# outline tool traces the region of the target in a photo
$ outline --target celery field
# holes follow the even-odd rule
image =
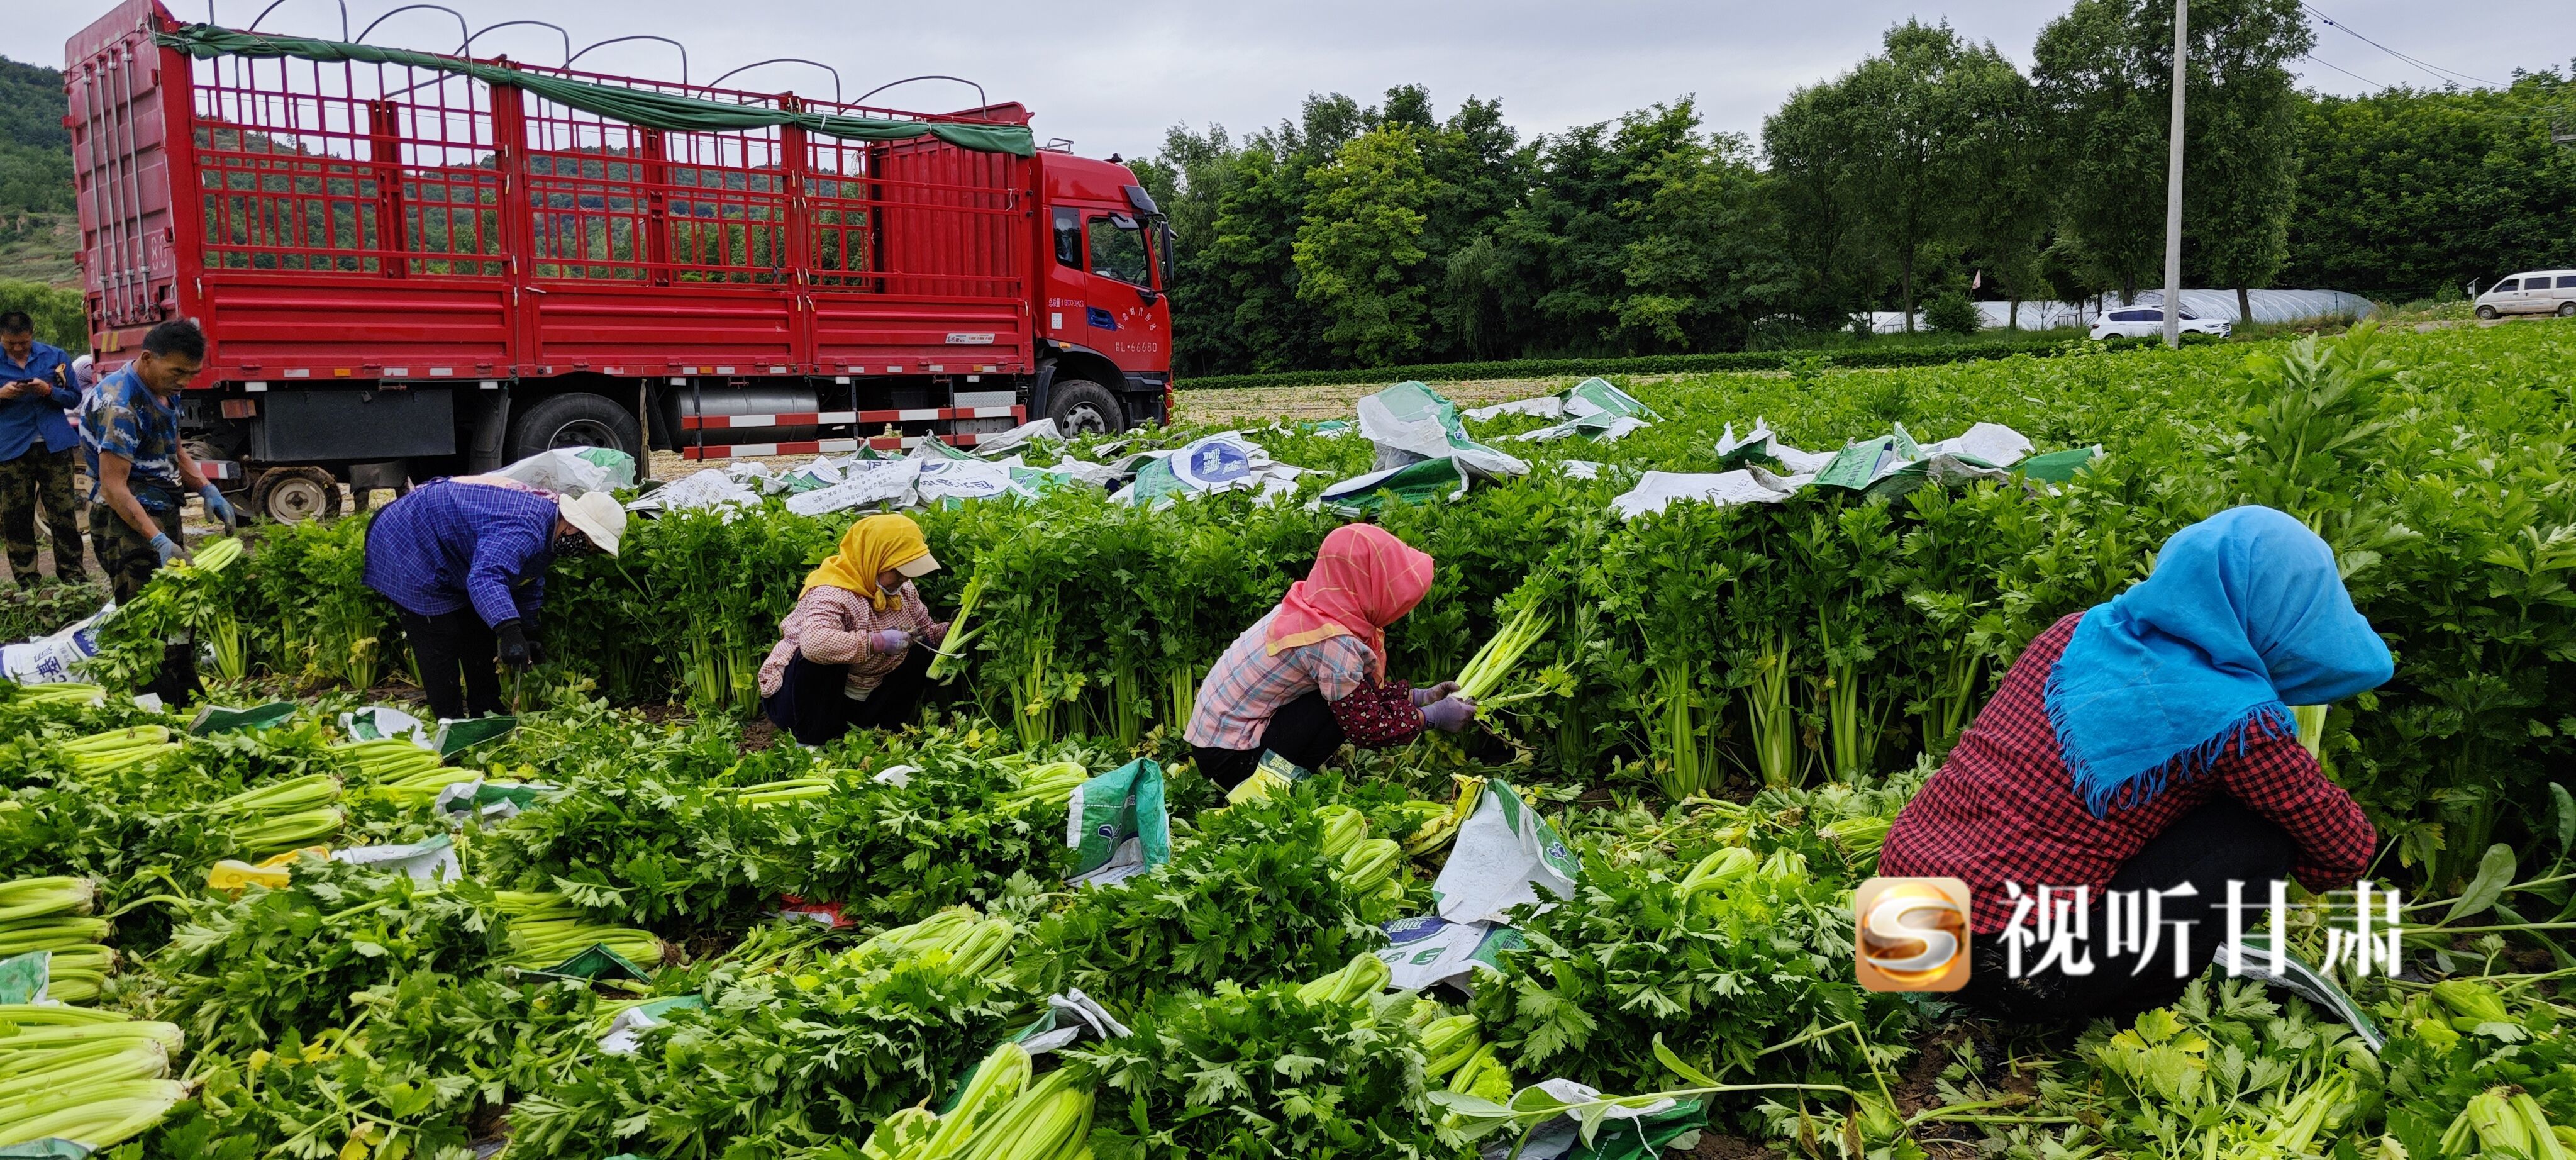
[[[360,735],[344,714],[407,694],[411,667],[393,607],[359,583],[366,517],[252,530],[239,557],[206,548],[104,624],[88,684],[0,686],[0,960],[43,952],[56,1005],[0,1003],[0,1150],[53,1136],[119,1159],[467,1160],[1340,1157],[1467,1158],[1570,1115],[1590,1127],[1574,1155],[1938,1157],[2563,1157],[2576,1153],[2576,950],[2576,476],[2576,321],[2115,350],[2092,344],[1944,366],[1660,376],[1619,383],[1658,417],[1617,441],[1507,442],[1547,420],[1504,415],[1468,430],[1530,462],[1530,474],[1371,518],[1438,561],[1430,596],[1389,631],[1392,677],[1466,681],[1503,746],[1469,750],[1442,736],[1343,757],[1292,790],[1226,807],[1179,735],[1208,666],[1303,575],[1338,517],[1305,501],[1373,465],[1369,441],[1294,421],[1234,427],[1300,476],[1294,499],[1231,492],[1140,509],[1087,487],[914,511],[944,569],[920,582],[939,615],[972,605],[921,725],[802,749],[758,722],[756,673],[802,583],[856,513],[676,512],[632,523],[619,556],[563,560],[547,579],[539,666],[511,680],[517,730],[452,754]],[[2335,1010],[2213,971],[2173,1006],[2091,1026],[2010,1027],[1855,983],[1851,902],[1893,820],[2034,636],[2142,579],[2172,532],[2244,502],[2288,510],[2328,540],[2356,603],[2397,658],[2393,681],[2324,713],[2315,748],[2382,837],[2371,878],[2406,898],[2396,977],[2337,972],[2380,1045]],[[2046,451],[2102,449],[2063,484],[2009,476],[1620,515],[1640,472],[1722,472],[1719,437],[1761,423],[1809,452],[1896,433],[1927,443],[2001,423]],[[1554,906],[1523,906],[1472,993],[1389,989],[1386,924],[1426,913],[1466,813],[1501,794],[1546,823],[1579,873]],[[1068,887],[1077,787],[1142,757],[1165,771],[1170,860],[1120,882]],[[214,730],[132,700],[175,631],[194,639],[212,704],[293,703],[260,724]],[[1115,1023],[1054,1047],[1021,1035],[1076,990]],[[2300,909],[2287,935],[2308,962],[2326,958],[2326,911]],[[1212,429],[1142,431],[1117,451],[1180,446]],[[1028,455],[1107,461],[1096,437]],[[412,846],[401,861],[295,855]]]

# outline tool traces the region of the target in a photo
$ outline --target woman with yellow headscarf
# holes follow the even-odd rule
[[[906,515],[890,514],[862,518],[844,534],[835,552],[807,576],[798,604],[782,621],[782,640],[771,650],[758,676],[763,708],[771,722],[808,746],[826,744],[852,728],[900,725],[912,720],[925,685],[933,647],[946,635],[948,624],[935,621],[912,581],[939,568],[918,525]]]

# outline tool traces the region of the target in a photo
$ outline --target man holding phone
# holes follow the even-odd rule
[[[80,402],[80,382],[63,350],[35,339],[33,321],[25,311],[0,311],[0,539],[5,541],[10,568],[21,589],[39,583],[36,523],[40,509],[54,549],[55,578],[76,583],[86,579],[73,482],[72,460],[76,437],[65,411]]]

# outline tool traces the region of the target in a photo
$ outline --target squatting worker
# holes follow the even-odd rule
[[[403,625],[431,711],[441,719],[494,714],[503,708],[496,662],[524,670],[539,659],[530,635],[543,598],[546,571],[556,558],[602,552],[615,556],[626,524],[625,508],[604,491],[563,498],[490,476],[440,480],[417,488],[379,511],[366,533],[363,580],[401,609]]]
[[[836,551],[806,577],[798,603],[782,621],[782,639],[765,658],[757,681],[768,720],[803,744],[824,745],[853,728],[898,726],[913,721],[933,656],[931,648],[945,639],[949,624],[935,621],[913,581],[940,568],[920,528],[908,515],[886,514],[861,518],[843,534]]]
[[[86,579],[74,488],[73,459],[78,440],[66,411],[78,404],[83,383],[63,350],[35,339],[32,319],[26,312],[0,312],[0,530],[17,584],[24,589],[39,582],[36,519],[40,508],[54,549],[55,578],[74,583]]]
[[[1308,578],[1294,583],[1281,603],[1237,638],[1203,681],[1185,735],[1201,774],[1230,791],[1263,766],[1265,752],[1301,770],[1316,770],[1345,743],[1379,748],[1407,741],[1430,726],[1454,733],[1474,719],[1474,702],[1455,694],[1455,681],[1420,689],[1386,678],[1386,628],[1409,612],[1426,594],[1434,577],[1434,560],[1378,526],[1357,524],[1337,528],[1326,536]]]
[[[2379,685],[2392,675],[2391,654],[2343,589],[2330,547],[2287,513],[2252,505],[2228,510],[2179,532],[2166,543],[2150,576],[2110,602],[2062,619],[2028,646],[1947,760],[1900,814],[1883,848],[1881,876],[1957,876],[1972,888],[1971,979],[1960,997],[1999,1016],[2040,1021],[2123,1014],[2171,1002],[2207,966],[2226,932],[2227,881],[2242,881],[2247,902],[2264,904],[2272,882],[2293,876],[2310,890],[2349,889],[2371,859],[2377,836],[2362,812],[2297,741],[2288,706],[2332,703]],[[2035,896],[2037,886],[2089,887],[2089,974],[2033,973],[2047,947],[2025,945],[2022,980],[2010,979],[2002,933],[2012,913],[2006,881]],[[2169,890],[2188,883],[2198,896],[2163,900],[2162,919],[2192,921],[2183,978],[2174,978],[2172,925],[2167,925],[2151,962],[2106,954],[2104,891]]]

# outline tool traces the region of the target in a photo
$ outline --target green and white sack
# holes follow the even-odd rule
[[[1434,885],[1437,916],[1453,923],[1502,923],[1511,907],[1542,902],[1542,889],[1548,899],[1570,896],[1581,866],[1549,824],[1524,804],[1510,784],[1492,777],[1480,787],[1478,800],[1453,842],[1449,856]]]
[[[1076,788],[1069,802],[1066,844],[1077,852],[1076,869],[1067,879],[1068,885],[1083,886],[1118,882],[1171,861],[1171,843],[1163,773],[1157,761],[1139,758],[1118,769],[1093,778]]]
[[[1408,381],[1361,399],[1357,404],[1360,432],[1377,446],[1376,468],[1381,470],[1442,457],[1454,457],[1461,468],[1475,477],[1496,478],[1524,475],[1530,470],[1524,461],[1471,439],[1465,432],[1457,407],[1419,381]]]
[[[416,883],[435,885],[455,881],[462,877],[461,864],[450,835],[440,834],[418,843],[351,847],[333,850],[327,857],[330,861],[406,872]]]
[[[626,1007],[618,1012],[597,1044],[599,1050],[605,1055],[633,1055],[639,1050],[643,1034],[670,1021],[662,1017],[670,1011],[682,1009],[704,1009],[704,998],[696,993],[656,999]]]
[[[1470,477],[1454,456],[1441,457],[1371,472],[1332,484],[1318,497],[1315,508],[1351,518],[1359,518],[1382,510],[1390,500],[1409,505],[1437,502],[1453,502],[1467,495]]]
[[[36,950],[0,959],[0,1003],[19,1005],[49,1003],[46,992],[50,980],[50,950]]]
[[[1557,413],[1565,417],[1560,423],[1514,437],[1519,441],[1546,441],[1579,436],[1598,442],[1614,441],[1660,418],[1646,405],[1599,377],[1585,380],[1557,396]]]
[[[1480,974],[1500,974],[1499,955],[1504,950],[1522,945],[1522,935],[1517,928],[1493,923],[1455,923],[1431,914],[1387,922],[1381,926],[1390,944],[1376,953],[1390,968],[1389,989],[1421,991],[1446,982],[1472,994]]]

